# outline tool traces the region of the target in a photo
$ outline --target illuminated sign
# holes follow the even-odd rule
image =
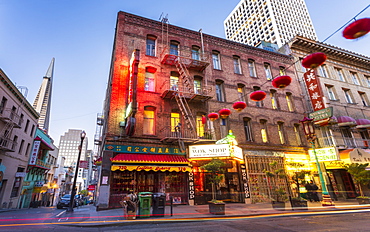
[[[36,165],[36,164],[38,153],[40,146],[41,141],[37,140],[39,141],[34,141],[34,142],[30,158],[29,165]]]
[[[181,152],[179,148],[165,147],[159,147],[141,146],[113,145],[105,145],[105,150],[108,150],[116,152],[128,153],[147,154],[180,154],[184,155],[186,153],[182,152]]]
[[[369,153],[362,149],[356,148],[354,150],[349,153],[349,158],[350,156],[351,163],[362,163],[362,164],[366,163],[370,163],[370,153]]]
[[[313,148],[308,151],[310,158],[310,159],[313,163],[315,160],[315,154],[316,152],[316,155],[318,159],[318,161],[330,161],[339,160],[337,148],[333,147],[327,147],[329,148],[325,148],[315,149],[315,153],[314,152]]]
[[[191,168],[187,166],[148,166],[144,165],[140,166],[134,165],[115,165],[111,166],[111,171],[117,171],[115,170],[124,171],[148,171],[160,171],[164,172],[166,171],[173,172],[171,171],[178,172],[191,172]]]
[[[329,108],[325,108],[314,112],[309,114],[309,118],[313,118],[315,120],[313,120],[314,122],[328,118],[332,117],[333,115],[333,107],[327,107]]]
[[[319,79],[316,74],[314,69],[312,69],[304,73],[304,79],[308,92],[314,111],[317,111],[325,108],[322,91],[320,86]]]
[[[227,144],[213,144],[211,145],[201,145],[189,146],[189,158],[202,158],[221,157],[230,157],[229,145]]]

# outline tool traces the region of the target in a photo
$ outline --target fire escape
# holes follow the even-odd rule
[[[17,142],[12,140],[11,137],[11,133],[12,135],[13,128],[20,128],[21,126],[22,120],[16,112],[16,108],[13,107],[12,109],[8,108],[2,109],[0,109],[0,121],[4,122],[4,127],[1,129],[0,134],[0,150],[3,150],[9,152],[14,152],[15,147],[17,146]]]
[[[202,88],[195,88],[194,83],[194,78],[189,74],[189,70],[193,70],[201,72],[210,64],[206,62],[172,54],[165,54],[162,60],[162,64],[175,66],[179,75],[177,84],[171,86],[170,82],[165,82],[162,87],[163,91],[161,97],[164,99],[175,99],[183,119],[184,125],[178,125],[174,127],[165,128],[161,131],[166,135],[161,140],[165,142],[173,142],[178,141],[181,150],[185,150],[185,146],[184,143],[195,143],[204,138],[197,136],[196,120],[188,103],[198,104],[196,103],[202,104],[212,98],[209,94],[211,89],[204,85]]]

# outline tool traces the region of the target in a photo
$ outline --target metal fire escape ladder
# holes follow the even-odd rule
[[[183,63],[181,61],[179,56],[177,59],[177,62],[175,63],[177,70],[178,68],[179,76],[179,81],[180,79],[183,86],[183,91],[187,92],[188,93],[194,93],[193,82],[187,69]]]
[[[195,121],[190,109],[190,108],[185,98],[181,93],[177,93],[175,96],[175,98],[179,107],[180,111],[184,118],[186,126],[191,132],[194,132],[195,130],[194,123]]]
[[[12,131],[14,127],[14,124],[12,120],[9,120],[2,129],[0,133],[0,148],[2,147],[6,147],[8,146],[8,142],[12,141],[11,140],[10,136],[11,136]]]

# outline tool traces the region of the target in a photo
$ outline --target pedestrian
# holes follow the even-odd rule
[[[305,184],[305,186],[307,193],[307,201],[308,199],[311,203],[313,200],[312,192],[313,190],[311,184],[308,182]]]
[[[314,181],[310,181],[310,183],[312,191],[312,197],[313,201],[318,202],[320,201],[318,196],[317,189],[318,191],[318,186],[314,183],[312,182]]]

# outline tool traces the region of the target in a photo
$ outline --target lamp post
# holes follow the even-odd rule
[[[322,206],[333,206],[334,204],[332,201],[327,189],[326,186],[323,176],[318,158],[316,153],[315,146],[315,141],[317,137],[316,136],[314,127],[313,122],[313,118],[311,118],[303,117],[305,118],[299,122],[301,122],[303,126],[304,132],[308,141],[310,142],[315,159],[316,164],[319,176],[322,189],[322,198],[323,196]]]
[[[80,159],[82,148],[83,142],[85,138],[86,134],[85,131],[82,131],[80,135],[81,140],[79,148],[79,150],[76,167],[75,169],[75,173],[72,187],[71,192],[71,196],[70,200],[69,207],[67,210],[67,212],[73,212],[73,206],[74,200],[76,193],[76,182],[78,174],[78,171]]]

